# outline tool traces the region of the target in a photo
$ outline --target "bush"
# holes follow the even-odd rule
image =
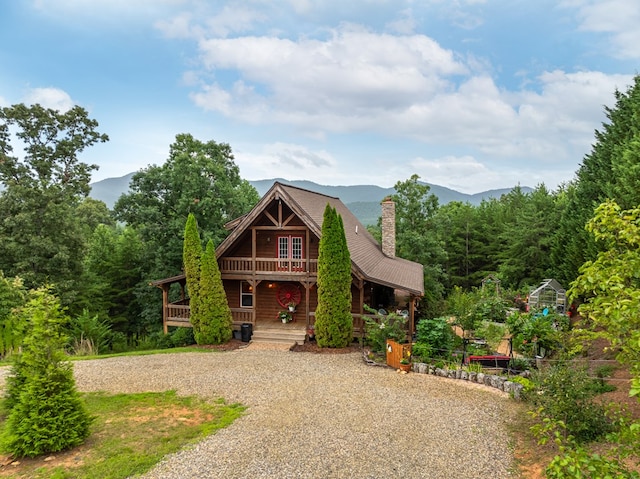
[[[195,344],[194,333],[192,328],[183,327],[179,327],[170,333],[171,342],[174,347],[182,347],[189,346]]]
[[[86,308],[81,315],[71,320],[70,331],[71,339],[70,343],[73,353],[77,355],[97,355],[106,350],[111,338],[111,327],[105,322],[100,320],[98,315],[91,315]]]
[[[446,317],[429,319],[423,319],[418,322],[416,329],[416,343],[414,346],[414,355],[416,354],[415,350],[416,346],[422,354],[428,353],[432,357],[448,357],[452,351],[455,339],[455,335]],[[420,357],[430,357],[424,355]]]
[[[34,292],[30,301],[18,313],[29,326],[23,345],[23,351],[15,362],[7,382],[6,403],[8,414],[2,440],[2,449],[18,457],[39,455],[63,450],[81,444],[88,435],[91,418],[87,412],[76,389],[71,364],[65,361],[64,347],[67,340],[62,333],[62,326],[67,320],[57,300],[45,288]]]
[[[531,401],[538,409],[536,415],[542,422],[559,422],[565,425],[563,434],[571,435],[578,443],[582,443],[595,440],[612,430],[612,424],[606,415],[606,411],[604,406],[594,401],[596,394],[593,382],[590,378],[586,369],[581,367],[572,367],[566,363],[559,363],[533,373],[532,379],[536,386],[535,393],[531,394]]]
[[[546,316],[540,313],[513,313],[507,320],[507,326],[513,338],[513,346],[516,351],[527,356],[532,357],[538,354],[543,350],[547,353],[552,353],[560,350],[565,341],[565,334],[569,329],[569,320],[567,316],[553,313]]]
[[[407,318],[395,313],[390,313],[386,315],[382,315],[370,307],[365,305],[365,310],[376,315],[374,319],[364,315],[364,323],[366,337],[366,341],[374,352],[384,352],[386,347],[386,341],[389,339],[399,342],[405,342],[407,335],[405,327]]]

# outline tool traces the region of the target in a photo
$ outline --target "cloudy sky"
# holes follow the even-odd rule
[[[390,186],[417,173],[422,180],[470,193],[496,188],[545,183],[550,189],[572,179],[584,155],[589,152],[596,128],[604,121],[603,105],[614,105],[614,90],[625,90],[638,70],[640,55],[640,2],[634,0],[247,0],[0,0],[0,106],[32,102],[63,110],[76,103],[86,108],[111,140],[87,150],[81,159],[101,165],[93,180],[119,176],[166,160],[170,144],[178,133],[191,133],[198,139],[230,143],[243,177],[250,180],[278,177],[335,185],[368,184]]]

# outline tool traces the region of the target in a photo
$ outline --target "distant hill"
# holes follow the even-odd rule
[[[340,198],[360,221],[365,225],[376,224],[377,220],[381,213],[380,206],[381,200],[387,196],[395,193],[394,188],[384,188],[372,185],[332,186],[319,184],[309,181],[291,181],[279,178],[254,181],[250,181],[261,197],[269,190],[275,181],[285,184],[313,191],[330,196]],[[91,184],[91,197],[105,202],[111,210],[119,197],[128,191],[130,181],[134,173],[130,173],[122,177],[105,179]],[[427,183],[430,187],[430,191],[438,197],[440,204],[445,204],[453,201],[468,202],[474,205],[479,205],[484,199],[497,198],[510,192],[511,188],[491,190],[472,195],[466,194],[444,187]],[[520,187],[525,194],[533,190],[528,187]]]

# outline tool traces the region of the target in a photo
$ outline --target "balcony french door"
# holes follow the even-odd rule
[[[282,271],[303,271],[303,238],[300,236],[290,236],[279,236],[277,244],[277,258],[281,260],[287,260],[278,262],[278,269]]]

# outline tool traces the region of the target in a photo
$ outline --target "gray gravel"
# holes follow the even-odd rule
[[[366,366],[360,354],[318,354],[271,350],[253,350],[249,349],[221,353],[189,353],[115,358],[75,362],[73,366],[80,391],[130,392],[176,390],[181,394],[242,403],[248,407],[245,415],[229,426],[192,447],[168,457],[143,477],[147,479],[166,478],[451,478],[496,479],[510,477],[512,459],[506,425],[513,410],[508,396],[492,389],[463,382],[414,373],[400,374],[389,368]]]

